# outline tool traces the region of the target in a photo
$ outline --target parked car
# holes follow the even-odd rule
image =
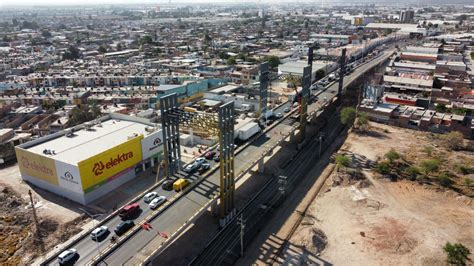
[[[283,117],[282,113],[276,113],[275,116],[277,118],[282,118]]]
[[[206,160],[206,159],[202,157],[197,158],[194,162],[195,163],[199,164],[197,165],[200,166],[207,161]]]
[[[173,188],[173,183],[175,183],[171,180],[167,180],[163,182],[162,185],[162,189],[167,191],[171,191]]]
[[[288,107],[287,106],[284,110],[285,114],[286,113],[290,112],[291,109]]]
[[[114,231],[118,236],[122,235],[126,232],[131,228],[134,226],[134,222],[131,220],[127,220],[122,222],[118,225],[117,226]]]
[[[152,200],[158,196],[158,193],[153,191],[154,192],[147,193],[144,197],[144,202],[147,203],[151,202]]]
[[[203,173],[210,169],[211,166],[210,163],[206,163],[208,162],[204,163],[201,165],[200,170],[199,168],[200,173]]]
[[[122,208],[119,213],[119,217],[120,217],[124,220],[128,220],[140,211],[140,207],[138,203],[133,203]]]
[[[78,254],[76,249],[68,249],[59,254],[58,259],[58,261],[60,265],[70,263],[75,259]]]
[[[162,196],[160,196],[154,199],[150,202],[149,206],[151,209],[155,209],[160,206],[166,201],[166,197]]]
[[[216,153],[215,151],[209,151],[205,153],[204,158],[208,160],[214,159],[213,158]]]
[[[97,241],[102,237],[108,232],[108,228],[105,226],[100,226],[92,231],[90,235],[93,240]]]
[[[200,165],[195,162],[192,163],[187,165],[183,170],[184,172],[188,173],[192,173],[197,170],[198,170]]]

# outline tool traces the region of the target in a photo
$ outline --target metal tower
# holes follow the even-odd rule
[[[165,159],[165,173],[166,179],[178,172],[180,168],[181,156],[180,148],[179,131],[179,124],[180,120],[178,115],[179,111],[178,97],[176,93],[174,93],[160,98],[160,107],[162,124],[163,140],[163,147]]]
[[[300,142],[304,141],[306,133],[307,115],[307,107],[310,94],[310,90],[312,73],[311,66],[307,65],[308,66],[305,66],[303,70],[302,85],[301,97],[300,118],[300,134],[301,140]]]
[[[265,119],[266,119],[265,114],[266,116],[267,110],[268,95],[269,75],[269,63],[265,62],[260,65],[260,77],[259,98],[259,108],[260,120]]]

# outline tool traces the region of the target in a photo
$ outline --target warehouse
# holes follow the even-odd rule
[[[19,145],[15,149],[22,179],[39,187],[77,202],[86,205],[112,191],[121,185],[133,179],[136,175],[153,166],[161,159],[163,153],[162,142],[162,131],[156,124],[152,124],[146,119],[119,114],[111,114],[96,121],[87,123]]]

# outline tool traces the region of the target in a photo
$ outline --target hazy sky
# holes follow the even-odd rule
[[[168,3],[168,0],[0,0],[0,6],[3,5],[81,5],[85,4],[89,5],[94,4],[132,4],[136,3],[141,4],[145,3],[149,4],[153,4]],[[187,2],[185,3],[197,2],[201,3],[224,2],[228,2],[231,0],[171,0],[171,2],[179,3]],[[244,2],[248,2],[251,0],[247,0]],[[266,0],[260,1],[265,2]],[[257,2],[257,0],[254,1]]]

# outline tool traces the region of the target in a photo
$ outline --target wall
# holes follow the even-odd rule
[[[52,185],[58,186],[59,184],[58,178],[57,176],[55,163],[53,159],[45,156],[33,153],[18,147],[15,147],[15,150],[19,168],[22,175],[26,175],[40,179]]]
[[[119,176],[130,168],[142,161],[141,139],[144,137],[140,135],[121,144],[78,163],[78,166],[82,182],[83,191],[87,193],[97,188]]]
[[[83,190],[81,178],[78,167],[76,165],[72,165],[55,159],[55,164],[56,168],[57,176],[59,182],[59,186],[66,190],[75,192],[73,193],[83,194]]]

